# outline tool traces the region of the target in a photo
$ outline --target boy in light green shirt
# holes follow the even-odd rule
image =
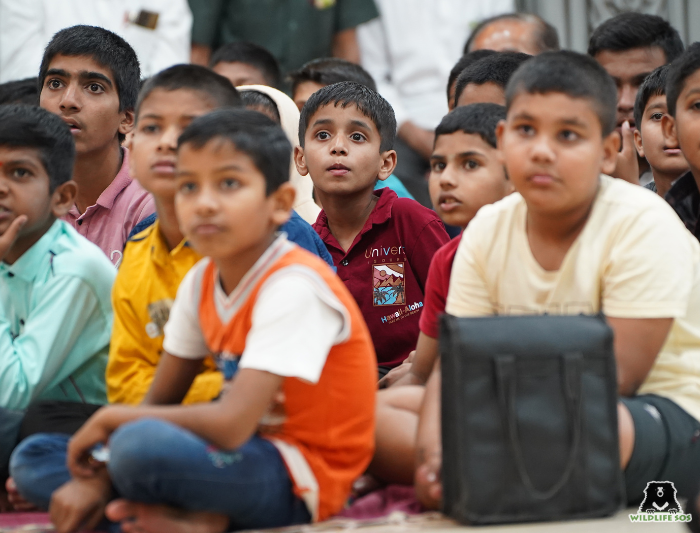
[[[0,109],[0,440],[0,481],[5,482],[7,463],[22,426],[23,434],[35,430],[52,431],[58,428],[57,419],[78,418],[106,402],[104,377],[112,322],[110,295],[115,269],[99,248],[85,239],[59,218],[73,205],[77,187],[71,179],[75,150],[70,128],[58,117],[42,109],[23,106],[5,106]]]

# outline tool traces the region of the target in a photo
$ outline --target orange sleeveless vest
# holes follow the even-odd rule
[[[257,272],[241,287],[240,298],[235,301],[223,320],[218,311],[214,291],[218,276],[213,261],[206,265],[201,280],[199,311],[200,324],[208,349],[226,359],[234,359],[244,354],[247,335],[252,326],[253,310],[260,290],[270,276],[288,267],[301,268],[323,287],[329,289],[345,309],[349,325],[349,333],[345,341],[331,348],[319,380],[313,384],[294,378],[286,378],[283,383],[279,404],[274,407],[274,422],[261,421],[260,435],[272,441],[281,453],[294,484],[295,493],[305,501],[314,520],[322,520],[340,512],[349,494],[353,481],[362,474],[372,457],[374,445],[374,418],[376,386],[376,357],[370,335],[357,305],[343,283],[324,262],[312,254],[296,246],[280,246],[275,242],[278,249],[264,264],[256,267]]]

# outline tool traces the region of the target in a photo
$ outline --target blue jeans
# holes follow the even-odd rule
[[[175,425],[158,419],[142,419],[120,427],[112,436],[109,443],[110,451],[109,471],[116,493],[125,499],[150,504],[163,504],[190,511],[205,511],[223,514],[229,517],[231,529],[244,529],[278,527],[310,522],[310,515],[303,501],[294,495],[293,487],[283,460],[274,445],[256,435],[235,451],[219,450],[194,434]],[[67,435],[41,434],[27,438],[14,452],[11,463],[11,472],[21,494],[34,503],[46,507],[52,492],[70,478],[65,466]]]

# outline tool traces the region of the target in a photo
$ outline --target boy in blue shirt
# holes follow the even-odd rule
[[[75,150],[70,128],[57,116],[38,108],[11,105],[0,108],[0,280],[0,441],[0,475],[4,484],[8,459],[20,433],[31,433],[38,429],[52,431],[60,427],[70,434],[89,416],[90,407],[106,403],[104,377],[112,319],[110,296],[115,270],[99,248],[82,237],[68,224],[59,220],[73,205],[78,186],[71,179]],[[57,421],[59,413],[71,422]]]

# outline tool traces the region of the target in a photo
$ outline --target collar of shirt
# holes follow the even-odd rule
[[[398,197],[394,191],[388,188],[385,188],[374,191],[374,195],[379,198],[363,227],[345,254],[348,255],[351,251],[361,240],[364,234],[370,231],[374,225],[383,224],[391,218],[392,208],[394,202]],[[325,211],[321,211],[317,221],[314,226],[322,240],[328,245],[342,251],[342,248],[337,240],[332,234],[328,225],[328,220]]]
[[[62,221],[56,220],[52,225],[37,242],[33,245],[20,257],[11,266],[4,262],[0,262],[0,276],[16,277],[29,283],[33,282],[45,265],[44,257],[48,254],[55,255],[51,248],[58,237],[64,230]]]
[[[165,266],[171,263],[174,258],[184,251],[188,253],[195,253],[193,249],[192,249],[184,238],[176,247],[171,250],[168,249],[167,244],[160,231],[160,227],[159,220],[157,219],[151,227],[151,255],[154,262],[161,266]]]
[[[101,193],[97,200],[95,205],[87,208],[84,213],[80,213],[74,203],[69,212],[74,218],[80,220],[95,210],[97,205],[108,210],[112,208],[116,198],[133,180],[129,175],[129,149],[122,148],[123,157],[122,164],[118,173],[107,188]]]
[[[689,171],[676,181],[666,195],[664,199],[671,205],[683,222],[688,230],[692,232],[696,237],[700,238],[700,226],[698,223],[700,216],[700,191],[694,178],[691,171]]]

